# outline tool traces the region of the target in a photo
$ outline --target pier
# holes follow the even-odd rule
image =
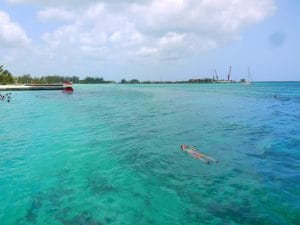
[[[35,91],[46,90],[63,90],[65,89],[63,85],[64,84],[32,84],[30,85],[0,85],[0,91],[32,91],[37,90]]]

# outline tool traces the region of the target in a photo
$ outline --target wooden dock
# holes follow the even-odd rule
[[[64,90],[64,86],[59,84],[54,84],[56,85],[50,84],[40,85],[40,84],[38,85],[0,85],[0,91],[30,91],[37,90],[35,91],[48,90]]]

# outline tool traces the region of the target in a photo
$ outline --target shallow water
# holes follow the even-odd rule
[[[76,85],[74,93],[70,95],[57,91],[12,92],[10,103],[0,101],[0,224],[209,224],[298,224],[300,219],[300,82],[296,83],[256,83],[252,86],[237,84],[139,85]],[[183,153],[179,147],[183,143],[195,145],[203,152],[219,160],[217,164],[206,164]]]

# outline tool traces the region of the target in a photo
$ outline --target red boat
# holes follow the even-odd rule
[[[64,92],[65,93],[69,93],[67,94],[72,93],[73,93],[73,86],[72,88],[73,83],[68,81],[65,81],[63,85],[64,87],[63,93]]]

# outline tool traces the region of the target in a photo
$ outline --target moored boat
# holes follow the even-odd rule
[[[251,72],[250,74],[250,69],[248,66],[248,70],[247,79],[242,81],[241,83],[247,85],[252,85],[253,84],[252,79]]]
[[[65,81],[63,85],[64,89],[63,92],[66,93],[73,93],[73,90],[74,92],[72,85],[74,84],[72,82],[66,81]]]

